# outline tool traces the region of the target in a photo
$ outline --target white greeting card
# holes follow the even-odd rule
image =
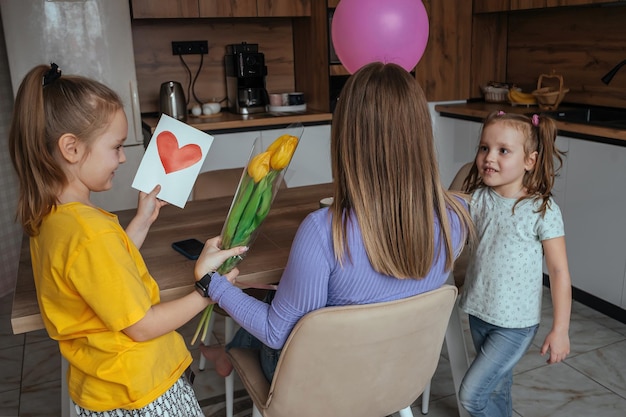
[[[163,114],[159,120],[133,181],[132,188],[148,193],[153,190],[156,185],[161,185],[161,190],[157,197],[177,207],[184,208],[205,158],[212,144],[214,137],[174,118]]]

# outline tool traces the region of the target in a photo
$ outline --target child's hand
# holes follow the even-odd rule
[[[131,221],[126,228],[126,232],[138,249],[141,248],[150,227],[157,218],[160,212],[160,208],[167,204],[165,201],[160,200],[156,197],[161,189],[160,185],[158,185],[148,194],[143,192],[139,192],[139,196],[137,212],[135,216]]]
[[[557,363],[563,361],[570,352],[570,343],[568,334],[555,330],[551,330],[551,332],[547,335],[540,352],[543,357],[549,350],[549,357],[546,362],[549,364]]]
[[[249,248],[242,246],[240,246],[225,250],[220,249],[221,237],[218,236],[206,241],[203,250],[195,264],[195,272],[196,280],[201,279],[206,274],[217,270],[221,266],[224,261],[233,256],[240,255],[246,252]],[[237,268],[225,275],[231,283],[233,282],[235,277],[239,274]]]
[[[139,193],[138,205],[136,217],[141,221],[145,222],[148,227],[156,220],[160,212],[160,208],[168,203],[157,198],[157,196],[161,189],[161,185],[157,185],[149,194],[142,192]]]

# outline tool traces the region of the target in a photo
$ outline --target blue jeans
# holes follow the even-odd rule
[[[282,349],[274,349],[265,345],[258,339],[246,330],[244,328],[240,328],[236,333],[233,338],[226,346],[227,351],[232,348],[241,348],[254,349],[259,351],[259,357],[262,370],[267,380],[271,383]],[[264,300],[266,303],[271,303],[276,291],[268,291],[268,293]]]
[[[240,328],[236,333],[231,342],[226,345],[226,349],[227,351],[232,348],[245,348],[258,350],[261,367],[266,378],[270,382],[272,381],[281,351],[282,350],[273,349],[265,345],[258,339],[243,328]]]
[[[493,325],[470,315],[469,319],[471,334],[477,355],[463,379],[459,393],[459,398],[462,405],[472,417],[512,417],[512,404],[511,391],[513,379],[513,369],[529,348],[538,329],[538,325],[525,328],[504,328]]]

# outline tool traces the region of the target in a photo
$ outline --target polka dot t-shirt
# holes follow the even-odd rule
[[[550,205],[543,217],[536,211],[540,205],[541,201],[526,199],[516,205],[514,215],[511,211],[516,199],[504,198],[488,187],[483,187],[473,193],[470,204],[470,212],[476,227],[478,237],[477,242],[471,253],[464,286],[459,303],[462,310],[491,324],[507,328],[519,328],[532,326],[539,323],[541,306],[543,267],[543,252],[542,241],[565,235],[561,212],[554,200],[550,198]]]

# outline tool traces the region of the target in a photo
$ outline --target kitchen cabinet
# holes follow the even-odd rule
[[[143,0],[131,0],[132,13],[132,17],[136,19],[145,18],[182,18],[199,17],[199,7],[198,0],[185,0],[165,1]]]
[[[204,0],[179,0],[171,1],[139,0],[131,0],[133,18],[137,19],[146,18],[217,18],[240,17],[288,17],[311,16],[311,0],[232,0],[228,1]]]
[[[510,9],[510,0],[473,0],[473,13],[485,13],[507,11]]]
[[[259,17],[288,17],[311,16],[311,0],[257,0],[257,12]]]
[[[304,130],[285,177],[285,181],[288,187],[294,187],[326,183],[332,182],[332,174],[330,150],[330,138],[331,124],[322,124],[324,125],[305,126]],[[285,131],[280,130],[274,130],[262,131],[262,140],[265,147]]]
[[[623,213],[626,202],[626,147],[571,138],[569,142],[569,152],[567,156],[567,174],[565,193],[564,217],[569,266],[573,286],[617,306],[626,306],[626,301],[622,297],[625,282],[626,224],[623,220]]]
[[[285,177],[285,181],[288,187],[294,187],[332,182],[330,155],[330,124],[305,126],[304,130]],[[235,133],[215,134],[213,144],[199,172],[204,172],[216,170],[242,167],[246,166],[253,145],[256,138],[260,138],[262,149],[266,148],[279,136],[284,133],[284,129],[271,129],[267,130],[239,132]]]
[[[199,5],[199,17],[257,17],[257,0],[220,1],[212,0],[197,0]]]
[[[477,14],[481,13],[502,12],[518,10],[534,9],[555,7],[568,6],[586,5],[607,3],[611,3],[613,1],[601,0],[473,0],[473,13]]]
[[[458,171],[465,163],[473,161],[475,157],[476,150],[479,140],[482,123],[440,116],[433,108],[438,103],[430,103],[431,115],[433,123],[435,143],[440,174],[442,184],[446,187],[451,183]]]
[[[598,0],[546,0],[547,6],[548,7],[570,6],[598,4],[615,2],[616,1]]]

